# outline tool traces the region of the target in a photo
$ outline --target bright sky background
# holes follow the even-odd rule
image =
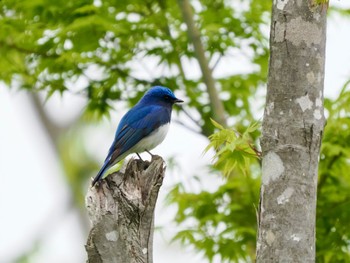
[[[83,246],[86,242],[86,236],[83,236],[76,212],[67,208],[69,198],[60,166],[38,119],[25,92],[10,90],[2,85],[0,89],[0,175],[2,188],[0,192],[0,209],[1,213],[0,236],[0,263],[10,263],[18,254],[31,248],[35,238],[40,237],[43,245],[35,255],[32,262],[69,263],[85,262],[86,254]],[[202,156],[203,150],[207,144],[207,140],[173,123],[166,140],[152,152],[167,158],[175,155],[180,164],[181,169],[167,175],[161,190],[156,211],[156,226],[164,226],[163,230],[155,232],[154,245],[154,263],[161,263],[190,262],[194,263],[205,262],[202,257],[175,243],[169,244],[170,237],[177,231],[173,221],[174,209],[164,206],[164,199],[172,185],[180,180],[185,181],[188,188],[198,191],[203,186],[191,185],[188,181],[188,177],[195,174],[201,176],[207,174],[205,166],[210,160],[210,155]],[[335,97],[343,83],[350,78],[350,19],[331,17],[328,22],[325,91],[327,97]],[[91,149],[99,148],[97,152],[102,162],[113,138],[115,128],[121,116],[112,113],[111,121],[105,121],[91,131]],[[82,107],[83,100],[66,94],[63,98],[55,98],[47,104],[48,111],[56,116],[59,122],[65,121],[66,116]],[[206,175],[205,187],[209,188],[221,184],[220,179]],[[335,2],[335,4],[350,7],[349,3],[344,0]],[[99,144],[94,143],[94,138],[98,138]],[[102,139],[103,145],[99,146]],[[219,68],[218,74],[222,73]]]

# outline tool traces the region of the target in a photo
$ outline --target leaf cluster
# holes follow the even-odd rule
[[[258,207],[260,178],[256,175],[259,170],[259,159],[258,152],[252,144],[253,139],[258,137],[260,124],[256,121],[247,127],[240,127],[240,132],[223,127],[212,119],[213,125],[217,128],[217,132],[210,136],[210,142],[205,151],[213,148],[215,152],[213,167],[226,176],[226,182],[214,192],[203,191],[197,194],[186,192],[181,184],[177,185],[170,194],[170,201],[177,204],[178,210],[176,220],[184,229],[173,238],[187,245],[191,245],[202,252],[211,261],[215,259],[221,262],[253,262],[255,257],[256,227],[256,207]]]
[[[241,134],[233,129],[225,128],[213,120],[212,121],[213,125],[220,130],[215,133],[209,136],[210,142],[208,146],[206,147],[205,152],[212,148],[215,150],[213,166],[222,172],[225,176],[229,176],[235,169],[236,171],[244,174],[250,170],[251,160],[256,161],[255,159],[260,157],[260,154],[253,145],[252,141],[253,135],[252,137],[253,132],[256,138],[261,123],[257,122],[253,123]]]

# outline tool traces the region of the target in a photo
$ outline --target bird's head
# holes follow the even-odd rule
[[[184,101],[179,99],[178,99],[170,89],[165,87],[159,86],[155,86],[153,87],[147,91],[141,100],[142,103],[153,103],[165,105],[170,105],[170,106],[176,103],[180,103]]]

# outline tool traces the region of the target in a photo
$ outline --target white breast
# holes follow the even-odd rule
[[[160,127],[145,138],[144,138],[135,145],[130,152],[139,152],[137,153],[144,152],[145,150],[149,151],[156,147],[157,146],[164,140],[169,129],[170,124],[168,123],[161,126]]]

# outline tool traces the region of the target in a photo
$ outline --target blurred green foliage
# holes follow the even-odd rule
[[[259,135],[254,114],[261,99],[261,90],[265,85],[268,66],[268,30],[270,19],[271,1],[252,0],[242,1],[209,0],[193,1],[194,16],[217,86],[217,90],[224,105],[229,125],[236,123],[234,127],[225,128],[211,122],[213,111],[201,76],[192,69],[197,60],[176,0],[141,1],[85,0],[68,1],[58,0],[3,0],[0,4],[0,79],[10,87],[44,92],[48,98],[54,94],[67,92],[86,98],[86,114],[97,116],[108,115],[115,101],[126,101],[130,106],[136,103],[147,88],[154,84],[161,84],[180,91],[188,102],[181,110],[202,135],[211,136],[210,146],[217,152],[212,169],[213,174],[225,174],[224,183],[214,192],[188,193],[182,184],[176,185],[168,199],[177,205],[178,212],[175,219],[180,229],[175,238],[200,251],[211,261],[217,259],[223,262],[253,262],[255,257],[256,221],[256,208],[259,202],[260,164],[255,147]],[[322,147],[317,209],[317,262],[349,262],[350,231],[348,227],[350,220],[349,202],[350,198],[349,156],[350,152],[349,124],[350,96],[347,83],[338,99],[334,100],[326,99],[325,105],[329,114]],[[79,119],[69,132],[62,133],[57,144],[63,166],[77,206],[82,203],[87,179],[97,166],[93,156],[89,156],[79,136],[87,125]],[[250,70],[243,71],[239,68],[228,68],[227,64],[238,59],[250,65]],[[216,71],[220,68],[225,68],[225,74]]]
[[[0,43],[1,47],[0,78],[13,88],[17,86],[32,90],[44,90],[48,97],[55,93],[71,92],[88,98],[87,111],[107,115],[113,101],[122,99],[134,104],[151,84],[162,84],[174,90],[181,89],[188,99],[187,106],[192,116],[199,116],[193,122],[204,134],[209,135],[214,131],[209,119],[212,114],[212,110],[200,76],[185,70],[187,62],[195,63],[196,58],[192,46],[188,41],[187,31],[175,0],[159,1],[133,1],[117,0],[94,1],[88,0],[68,1],[30,0],[25,1],[5,0],[1,2],[0,17]],[[220,64],[223,58],[237,59],[237,54],[243,56],[255,66],[253,71],[243,74],[231,74],[216,78],[220,90],[225,93],[224,106],[229,116],[237,116],[239,120],[252,118],[252,112],[248,100],[250,94],[254,94],[257,88],[264,84],[264,77],[267,71],[268,40],[262,32],[263,26],[269,23],[268,11],[270,4],[263,1],[253,0],[244,4],[238,1],[235,8],[230,1],[206,1],[196,4],[196,19],[211,66],[215,72],[214,64]]]
[[[316,234],[317,240],[317,262],[350,262],[350,230],[348,226],[350,221],[350,172],[350,103],[350,82],[347,82],[344,86],[337,99],[333,100],[329,99],[325,99],[325,106],[329,115],[327,118],[327,123],[321,149],[319,169],[318,197],[317,206],[317,230]]]

